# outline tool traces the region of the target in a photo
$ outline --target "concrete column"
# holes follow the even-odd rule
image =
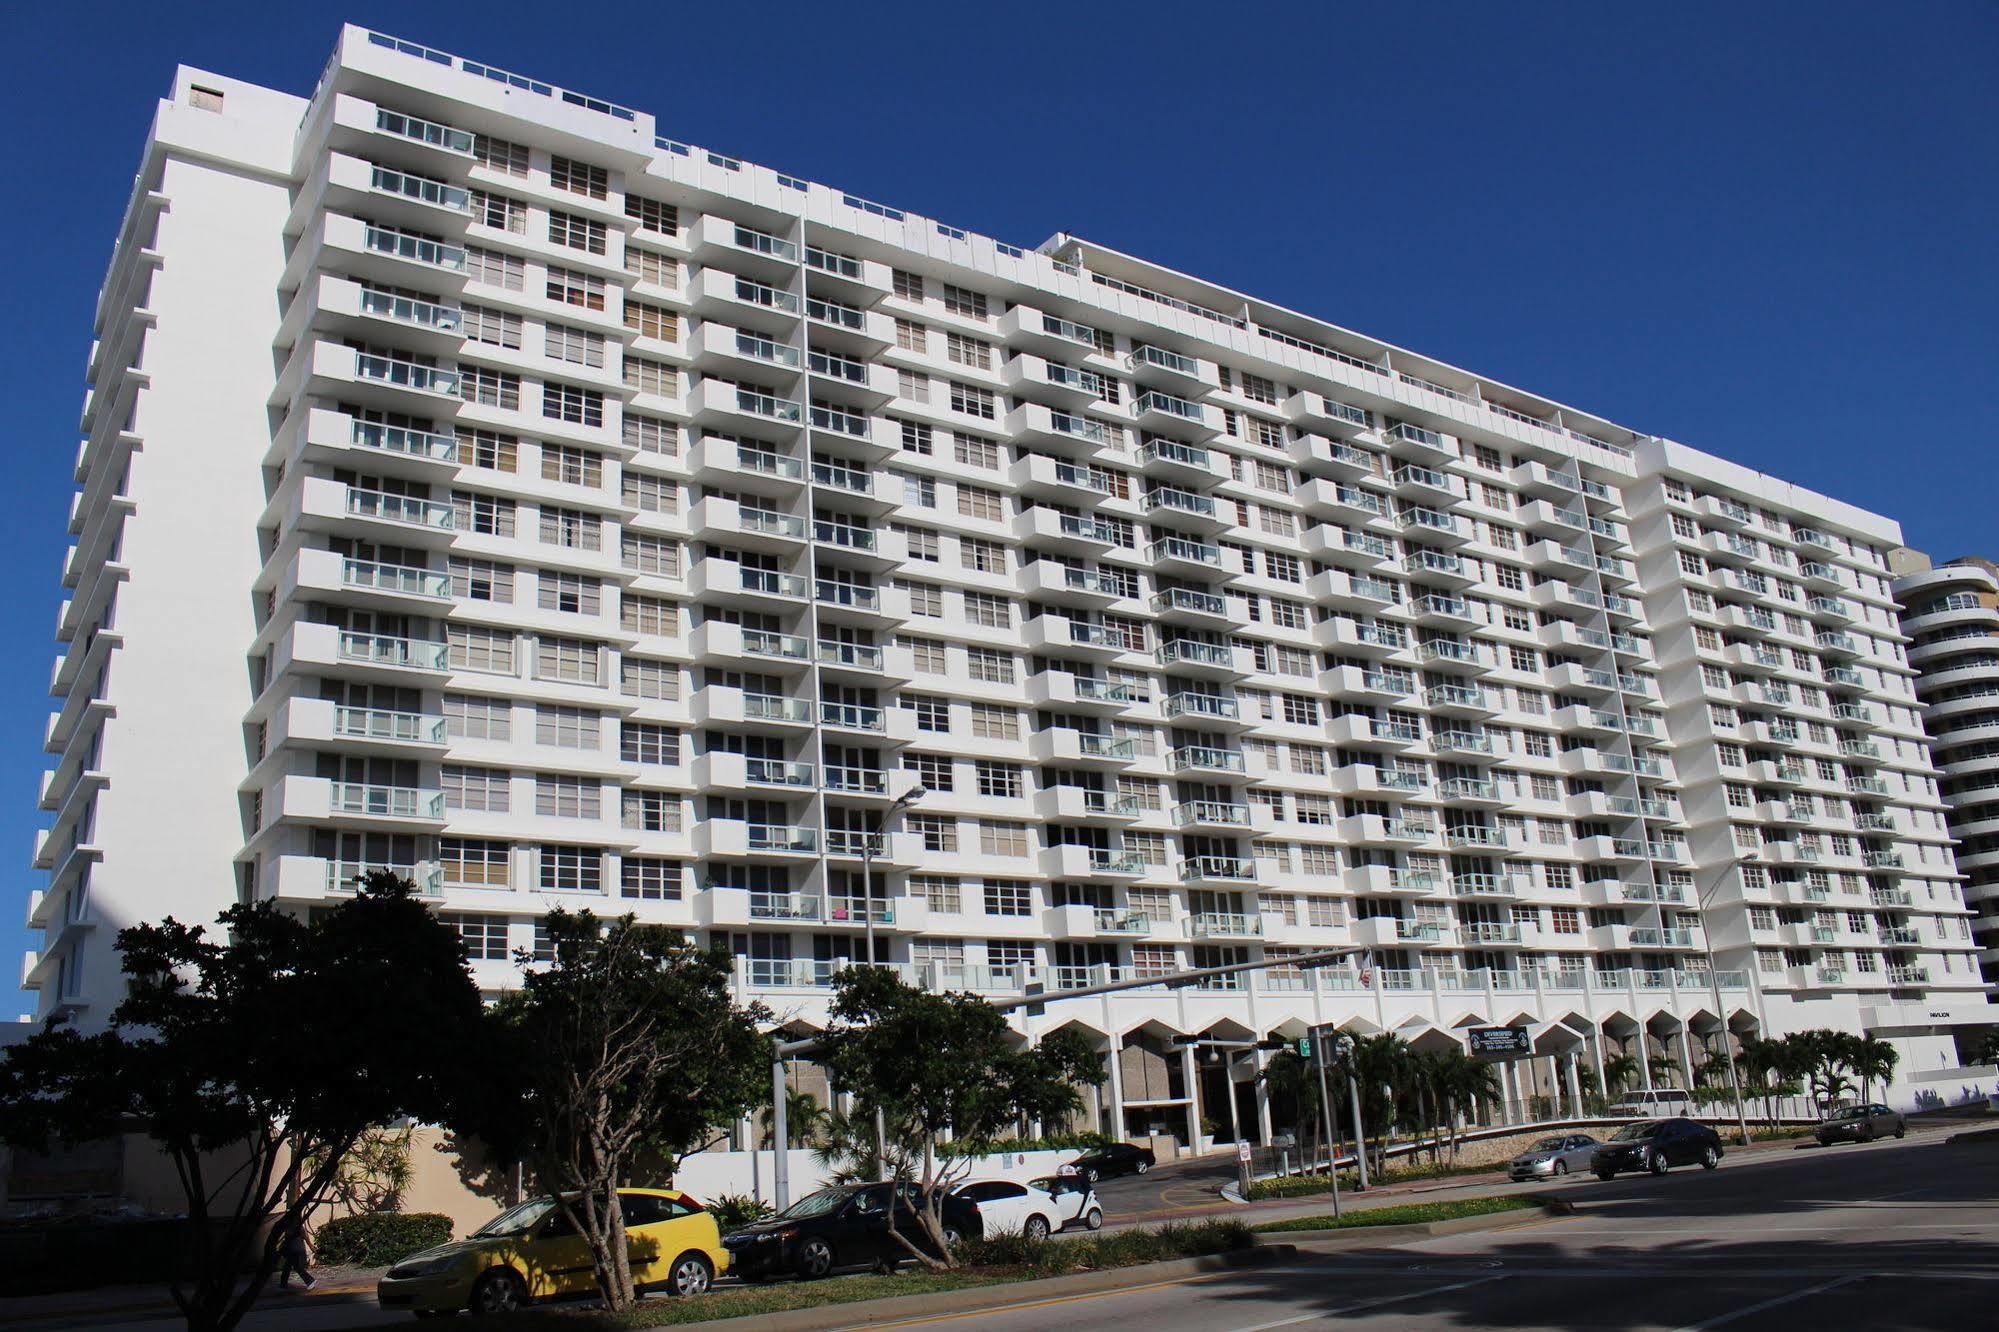
[[[1517,1080],[1511,1060],[1504,1060],[1499,1063],[1502,1091],[1501,1124],[1510,1125],[1515,1122],[1515,1112]]]
[[[1183,1086],[1187,1096],[1186,1109],[1186,1140],[1190,1154],[1200,1151],[1202,1134],[1200,1129],[1201,1103],[1197,1061],[1193,1046],[1182,1046],[1181,1051]]]
[[[1638,1033],[1639,1054],[1638,1067],[1643,1089],[1648,1090],[1654,1089],[1650,1069],[1651,1057],[1650,1042],[1651,1038],[1649,1028],[1641,1026]]]
[[[1599,1022],[1593,1028],[1591,1033],[1599,1093],[1607,1097],[1608,1093],[1607,1079],[1605,1075],[1605,1059],[1601,1023]]]
[[[1126,1135],[1121,1070],[1123,1037],[1114,1035],[1109,1038],[1108,1073],[1110,1124],[1101,1127],[1114,1141],[1125,1141]]]
[[[1259,1049],[1254,1052],[1253,1064],[1259,1076],[1254,1084],[1258,1127],[1261,1144],[1268,1147],[1274,1135],[1268,1088],[1261,1076],[1271,1052]]]
[[[1579,1073],[1580,1055],[1579,1051],[1571,1051],[1567,1057],[1567,1067],[1568,1085],[1573,1117],[1579,1119],[1584,1118],[1585,1110],[1580,1085]]]
[[[1694,1084],[1694,1078],[1691,1054],[1690,1028],[1688,1022],[1682,1021],[1679,1032],[1679,1039],[1682,1066],[1684,1077],[1684,1084],[1690,1095]]]

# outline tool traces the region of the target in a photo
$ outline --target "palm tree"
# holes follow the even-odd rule
[[[1679,1064],[1671,1056],[1664,1054],[1650,1056],[1646,1063],[1655,1085],[1662,1084],[1669,1086],[1675,1085],[1680,1072]]]
[[[1877,1079],[1883,1084],[1884,1092],[1899,1062],[1899,1053],[1889,1042],[1873,1036],[1863,1036],[1854,1042],[1849,1052],[1849,1068],[1861,1080],[1862,1100],[1871,1099],[1871,1085]]]
[[[816,1136],[824,1130],[830,1119],[829,1112],[820,1105],[812,1093],[787,1085],[785,1102],[787,1142],[788,1147],[806,1147],[812,1145]],[[763,1144],[767,1149],[773,1144],[775,1133],[772,1113],[767,1109],[763,1114],[764,1125]]]
[[[1294,1108],[1293,1131],[1301,1143],[1301,1166],[1318,1158],[1314,1146],[1323,1135],[1319,1082],[1315,1066],[1292,1050],[1284,1050],[1273,1055],[1259,1075],[1273,1101],[1286,1102]]]
[[[1402,1038],[1391,1032],[1357,1038],[1353,1045],[1352,1069],[1358,1085],[1365,1124],[1373,1129],[1375,1137],[1374,1155],[1377,1173],[1385,1166],[1385,1155],[1395,1109],[1395,1091],[1407,1085],[1409,1048]]]
[[[1640,1067],[1637,1058],[1627,1053],[1621,1052],[1604,1059],[1603,1074],[1608,1094],[1614,1095],[1625,1091],[1631,1081],[1638,1075]]]
[[[1477,1111],[1479,1103],[1499,1100],[1502,1094],[1499,1076],[1494,1066],[1473,1058],[1463,1050],[1452,1050],[1445,1055],[1440,1082],[1445,1113],[1450,1123],[1453,1162],[1457,1157],[1463,1126]]]

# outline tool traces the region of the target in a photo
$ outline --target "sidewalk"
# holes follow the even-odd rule
[[[0,1327],[32,1326],[49,1329],[100,1325],[113,1318],[146,1319],[179,1316],[166,1287],[153,1285],[120,1285],[5,1299],[0,1315]],[[304,1302],[373,1302],[375,1285],[383,1269],[332,1267],[315,1270],[316,1284],[311,1290],[282,1290],[273,1279],[252,1307],[259,1310]]]

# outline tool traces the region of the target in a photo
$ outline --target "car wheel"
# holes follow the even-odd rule
[[[1139,1175],[1147,1173],[1150,1168],[1150,1163],[1140,1160],[1134,1164],[1134,1172]]]
[[[683,1297],[705,1294],[712,1288],[715,1274],[711,1261],[700,1253],[690,1252],[680,1256],[672,1266],[666,1285],[670,1294]]]
[[[1661,1175],[1666,1174],[1670,1166],[1664,1152],[1655,1150],[1650,1155],[1647,1162],[1647,1167],[1652,1174]]]
[[[941,1231],[946,1244],[953,1247],[963,1243],[963,1235],[955,1226],[945,1225]]]
[[[798,1265],[800,1275],[808,1279],[822,1278],[829,1274],[834,1265],[834,1254],[831,1246],[824,1238],[814,1237],[806,1240],[800,1247]]]
[[[1564,1161],[1558,1160],[1554,1163],[1552,1173],[1557,1176],[1565,1176],[1568,1172],[1568,1167]]]
[[[1100,1175],[1097,1169],[1093,1168],[1086,1168],[1083,1172],[1083,1179],[1092,1186],[1100,1180]]]
[[[1104,1221],[1103,1212],[1098,1208],[1091,1208],[1084,1220],[1088,1230],[1095,1231],[1102,1229]]]
[[[1711,1170],[1717,1169],[1721,1158],[1721,1151],[1716,1147],[1711,1145],[1704,1149],[1701,1159],[1701,1163],[1704,1169]]]
[[[1614,1179],[1616,1172],[1613,1170],[1597,1169],[1593,1172],[1601,1181],[1608,1181]]]
[[[1860,1136],[1860,1141],[1866,1143],[1874,1141],[1877,1132],[1871,1123],[1863,1127]]]
[[[486,1314],[515,1312],[527,1306],[528,1298],[526,1287],[518,1275],[509,1270],[502,1269],[488,1272],[479,1278],[470,1292],[468,1307],[473,1313]]]
[[[1898,1140],[1906,1138],[1907,1131],[1905,1122],[1898,1121],[1898,1123],[1893,1136]]]
[[[1046,1240],[1050,1232],[1049,1222],[1043,1217],[1035,1215],[1028,1218],[1023,1227],[1023,1235],[1030,1241]]]

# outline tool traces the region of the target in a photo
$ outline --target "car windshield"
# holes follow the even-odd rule
[[[850,1189],[826,1189],[809,1195],[790,1206],[780,1216],[786,1219],[800,1219],[824,1215],[838,1208],[854,1195],[855,1191]]]
[[[1613,1137],[1612,1141],[1619,1142],[1637,1141],[1653,1136],[1661,1126],[1662,1120],[1632,1124],[1622,1129]]]
[[[1867,1112],[1865,1107],[1847,1107],[1838,1110],[1829,1116],[1829,1120],[1849,1120],[1864,1117]]]
[[[515,1205],[472,1233],[472,1237],[493,1237],[520,1234],[532,1228],[555,1207],[552,1198],[537,1198]]]
[[[1562,1149],[1565,1145],[1567,1140],[1559,1137],[1552,1137],[1540,1140],[1534,1144],[1532,1150],[1537,1151],[1554,1151]]]

